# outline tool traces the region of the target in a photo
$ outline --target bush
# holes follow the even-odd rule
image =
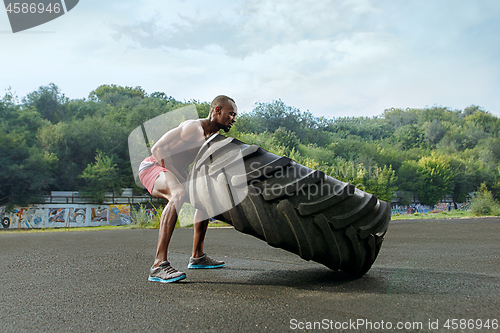
[[[149,227],[155,229],[159,229],[160,225],[161,216],[164,208],[164,206],[158,206],[153,205],[154,208],[156,212],[155,216],[154,216],[149,225]]]
[[[131,218],[132,224],[140,228],[146,228],[159,229],[161,217],[163,210],[166,207],[161,205],[156,206],[151,204],[155,211],[153,218],[148,212],[146,206],[139,204],[138,209],[131,209]],[[181,227],[193,227],[193,218],[195,210],[191,205],[185,203],[180,212],[176,224],[176,228]]]
[[[490,191],[488,191],[486,184],[482,183],[478,189],[476,193],[471,202],[471,208],[473,212],[476,216],[496,216],[500,215],[500,205],[494,200],[492,195]]]
[[[195,212],[196,211],[194,207],[187,203],[184,203],[184,204],[180,211],[178,215],[178,223],[181,228],[183,228],[192,227],[193,225],[194,216]]]
[[[141,228],[146,228],[151,222],[152,221],[144,205],[139,205],[138,210],[132,209],[131,210],[131,223]]]

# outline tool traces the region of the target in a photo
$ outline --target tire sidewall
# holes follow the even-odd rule
[[[4,217],[1,222],[2,227],[5,228],[9,228],[10,226],[10,219],[8,217]]]

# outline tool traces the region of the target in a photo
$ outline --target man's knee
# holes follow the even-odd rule
[[[182,205],[187,199],[187,195],[185,190],[183,189],[178,189],[174,191],[172,191],[171,196],[171,201],[177,205]]]

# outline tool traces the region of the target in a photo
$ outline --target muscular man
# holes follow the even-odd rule
[[[164,134],[154,145],[151,150],[152,155],[144,160],[140,165],[139,176],[142,183],[148,190],[152,196],[167,199],[168,203],[161,214],[158,242],[155,261],[150,271],[149,280],[166,283],[180,280],[186,277],[185,273],[178,271],[171,266],[167,259],[168,247],[177,219],[179,210],[187,199],[185,189],[183,185],[189,172],[189,166],[194,160],[199,149],[208,136],[222,129],[227,133],[236,120],[237,108],[233,99],[222,95],[216,97],[211,103],[209,115],[207,119],[190,120],[183,122],[177,127]],[[209,220],[208,214],[200,210],[196,210],[194,217],[194,234],[192,254],[187,268],[218,268],[224,266],[225,262],[215,260],[207,256],[203,251],[204,240]]]

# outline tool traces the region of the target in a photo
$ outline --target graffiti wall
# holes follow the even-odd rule
[[[2,223],[4,228],[35,228],[68,227],[103,226],[104,225],[124,225],[131,224],[130,211],[130,205],[126,204],[120,205],[66,204],[40,204],[23,207],[16,207],[10,211],[3,209],[1,218],[3,222],[9,219],[9,223]]]
[[[130,209],[131,209],[130,205],[110,205],[109,208],[109,224],[112,225],[127,225],[132,223],[130,213]]]

